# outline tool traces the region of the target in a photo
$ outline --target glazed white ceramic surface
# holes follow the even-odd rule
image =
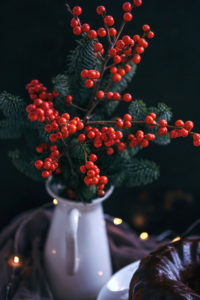
[[[128,300],[129,286],[131,280],[133,275],[136,271],[139,265],[140,261],[137,261],[123,268],[113,275],[109,281],[108,282],[101,290],[97,298],[97,300]]]
[[[104,197],[96,199],[90,204],[70,201],[57,196],[53,193],[48,182],[46,188],[50,195],[58,200],[58,205],[56,205],[52,221],[46,242],[44,254],[44,258],[45,268],[52,292],[56,300],[95,300],[102,286],[110,279],[112,272],[111,261],[105,224],[102,207],[102,202],[111,195],[113,188],[112,186]]]

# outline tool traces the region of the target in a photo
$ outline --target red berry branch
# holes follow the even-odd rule
[[[119,84],[125,75],[131,71],[134,64],[139,64],[141,60],[141,56],[149,45],[147,39],[152,39],[154,34],[149,25],[144,24],[142,28],[143,32],[142,36],[138,35],[131,36],[122,34],[125,24],[133,20],[132,10],[142,5],[142,0],[134,0],[132,5],[131,1],[123,3],[122,8],[124,12],[122,23],[118,32],[115,26],[115,19],[107,13],[105,6],[98,6],[96,10],[97,14],[101,16],[103,20],[103,26],[96,30],[86,23],[82,24],[80,18],[82,11],[82,7],[76,6],[72,9],[67,3],[67,10],[72,14],[71,25],[75,36],[83,35],[89,39],[94,51],[94,56],[102,63],[98,69],[83,69],[80,74],[80,79],[82,78],[85,82],[85,87],[92,90],[92,95],[87,107],[81,107],[73,103],[73,99],[72,95],[66,95],[64,101],[66,108],[66,112],[62,114],[55,108],[55,104],[60,95],[57,91],[47,92],[47,88],[37,80],[32,80],[26,87],[33,103],[27,106],[28,119],[32,122],[37,121],[43,123],[45,132],[49,133],[49,145],[44,143],[37,146],[36,151],[41,154],[50,151],[50,155],[43,160],[42,159],[35,161],[35,167],[42,172],[44,178],[51,176],[54,171],[58,174],[62,172],[62,157],[65,156],[69,163],[73,174],[73,164],[68,153],[78,144],[89,144],[93,152],[102,151],[106,151],[107,155],[113,155],[115,151],[123,151],[128,147],[133,148],[139,146],[144,147],[149,147],[149,142],[155,140],[157,136],[149,129],[156,128],[159,136],[164,136],[169,133],[171,138],[192,136],[194,146],[200,146],[200,134],[196,133],[192,131],[194,125],[192,121],[187,121],[177,120],[174,125],[169,125],[166,119],[162,119],[158,123],[156,114],[152,112],[146,116],[144,120],[136,120],[128,113],[123,116],[123,118],[117,117],[113,120],[92,120],[92,115],[99,103],[103,102],[107,103],[111,101],[121,101],[129,103],[133,100],[132,94],[126,93],[122,95],[117,92],[112,92],[111,88],[113,84]],[[85,163],[80,166],[80,172],[86,177],[82,178],[87,186],[97,186],[98,196],[104,196],[104,190],[105,186],[108,182],[108,178],[104,175],[100,175],[100,170],[95,163],[98,159],[97,154],[93,153],[89,155],[85,154]],[[67,110],[71,105],[86,115],[82,117],[76,116],[71,117]],[[106,72],[110,73],[111,79],[103,90],[101,87],[102,80]],[[75,134],[77,138],[77,144],[68,143],[68,139]],[[107,37],[108,45],[104,46],[103,42],[97,41],[97,36],[100,40]],[[148,127],[150,132],[145,133],[143,129],[144,125]],[[141,129],[135,130],[134,126],[141,126]],[[128,135],[124,136],[124,131],[128,131]]]

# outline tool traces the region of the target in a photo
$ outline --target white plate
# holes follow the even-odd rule
[[[140,261],[137,261],[123,268],[114,274],[104,287],[101,290],[97,298],[97,300],[128,300],[129,286],[131,280],[133,275],[136,271],[139,265]]]

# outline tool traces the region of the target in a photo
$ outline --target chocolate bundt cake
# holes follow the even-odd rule
[[[159,248],[146,257],[142,259],[138,269],[131,280],[129,292],[129,300],[195,300],[200,299],[200,238],[189,238],[168,244]]]

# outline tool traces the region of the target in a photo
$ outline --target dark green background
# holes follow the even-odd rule
[[[144,0],[144,6],[134,10],[134,21],[127,26],[128,32],[134,34],[141,31],[141,26],[145,23],[150,24],[155,32],[156,37],[144,55],[133,82],[129,89],[133,94],[135,98],[142,98],[150,105],[162,101],[172,107],[174,118],[191,119],[195,121],[197,130],[200,130],[200,101],[199,97],[200,77],[200,52],[199,48],[200,26],[200,0],[175,0],[177,1]],[[67,52],[74,47],[74,37],[69,26],[70,18],[65,9],[65,1],[59,0],[0,0],[0,35],[1,39],[0,50],[0,90],[5,90],[28,99],[25,89],[25,84],[35,77],[50,87],[50,79],[55,75],[64,70]],[[146,201],[142,209],[147,210],[147,215],[158,216],[150,218],[148,226],[152,227],[158,231],[171,226],[175,226],[177,230],[181,230],[199,214],[199,206],[200,186],[199,181],[200,159],[200,148],[192,147],[192,141],[189,137],[187,140],[175,140],[167,148],[153,145],[143,152],[144,157],[153,159],[160,164],[161,178],[154,184],[138,189],[122,189],[115,192],[110,202],[106,203],[106,211],[112,214],[120,216],[131,221],[134,204],[140,202],[141,195],[146,195]],[[49,199],[42,184],[33,182],[19,173],[12,165],[7,156],[8,149],[14,149],[19,143],[15,141],[0,141],[1,147],[0,164],[1,168],[0,207],[0,225],[4,225],[15,215],[27,209],[36,207]],[[100,18],[95,15],[95,7],[103,3],[116,18],[116,23],[120,22],[122,13],[121,5],[124,1],[117,0],[113,1],[79,0],[81,1],[71,1],[72,5],[80,4],[83,8],[83,19],[96,27],[100,25]],[[177,196],[181,200],[188,192],[191,196],[191,203],[180,205],[163,219],[155,212],[155,207],[163,206],[163,202],[167,191],[182,190],[184,196]],[[150,210],[147,209],[150,204],[154,203]],[[172,223],[169,222],[169,216],[173,219]],[[185,206],[185,210],[180,210]]]

